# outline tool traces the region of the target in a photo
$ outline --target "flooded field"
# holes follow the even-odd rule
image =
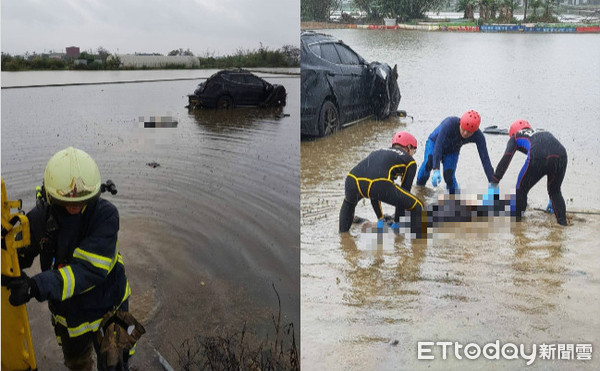
[[[299,184],[299,76],[259,74],[271,83],[282,84],[288,92],[288,105],[281,109],[260,109],[244,108],[228,111],[187,111],[187,97],[201,80],[214,71],[176,71],[172,74],[143,71],[143,79],[187,78],[197,76],[196,80],[9,89],[2,89],[2,174],[10,198],[22,198],[27,211],[35,204],[35,186],[41,184],[46,161],[57,151],[70,145],[84,149],[97,161],[103,180],[112,179],[117,185],[118,195],[103,195],[118,207],[120,214],[119,246],[133,292],[129,308],[147,328],[133,363],[140,370],[162,369],[155,356],[155,348],[177,369],[177,351],[184,340],[199,335],[219,334],[224,329],[241,330],[244,325],[260,339],[273,330],[272,315],[278,316],[278,302],[273,285],[281,297],[282,323],[294,323],[299,338],[299,259],[300,255]],[[28,304],[39,369],[53,370],[62,369],[62,355],[54,337],[46,304],[33,301]],[[78,82],[82,77],[71,75],[37,77],[23,72],[21,84]],[[89,82],[140,80],[140,74],[133,73],[110,77],[90,74]],[[172,128],[144,128],[144,120],[175,119],[178,124]],[[15,74],[7,78],[3,71],[3,82],[15,84]],[[39,270],[37,260],[32,271]]]
[[[397,64],[402,98],[399,108],[415,118],[364,121],[325,139],[302,142],[301,147],[301,326],[302,368],[308,370],[472,370],[489,369],[512,370],[527,366],[527,358],[488,360],[481,354],[473,361],[464,356],[464,347],[473,342],[481,348],[490,343],[524,345],[528,355],[536,344],[537,359],[528,368],[533,370],[600,369],[600,274],[599,226],[600,200],[598,172],[594,171],[600,138],[600,73],[600,38],[596,35],[460,34],[362,30],[327,30],[369,60]],[[389,146],[394,133],[400,129],[410,131],[418,140],[417,164],[422,164],[426,137],[446,116],[459,115],[472,108],[482,115],[482,128],[493,125],[506,128],[517,118],[527,119],[533,127],[551,131],[566,146],[570,160],[562,189],[569,211],[587,211],[593,214],[569,213],[569,227],[559,227],[553,215],[534,210],[547,205],[545,178],[529,192],[529,210],[521,224],[502,218],[474,223],[452,223],[431,231],[434,238],[416,241],[386,232],[378,243],[377,234],[358,225],[342,237],[338,233],[338,214],[344,195],[344,180],[348,171],[373,150]],[[464,196],[487,191],[487,182],[474,144],[462,148],[456,176]],[[500,185],[500,194],[513,193],[517,177],[526,157],[517,152]],[[557,360],[560,344],[565,350],[578,344],[592,344],[592,360]],[[495,168],[506,147],[508,136],[485,135],[491,160]],[[433,360],[418,360],[418,342],[452,342],[444,361],[441,346],[429,346]],[[443,189],[433,189],[430,182],[425,188],[412,188],[427,203],[436,202]],[[376,219],[369,201],[358,204],[355,214],[372,220]],[[552,345],[554,361],[540,358],[540,348],[543,344]],[[454,342],[461,344],[462,361],[455,356]],[[384,213],[393,214],[393,208],[384,205]]]

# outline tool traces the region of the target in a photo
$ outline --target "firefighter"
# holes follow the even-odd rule
[[[19,250],[19,261],[21,268],[31,267],[35,257],[40,255],[41,273],[29,277],[23,272],[20,278],[13,280],[9,285],[9,302],[16,306],[26,303],[33,297],[40,301],[47,301],[52,317],[52,321],[57,339],[63,351],[65,365],[71,370],[93,370],[93,351],[97,352],[98,370],[127,370],[129,358],[135,348],[125,349],[119,355],[117,364],[109,365],[101,352],[97,333],[105,316],[110,317],[115,313],[128,313],[128,301],[131,291],[126,275],[122,258],[117,248],[117,238],[119,227],[119,215],[115,205],[100,197],[101,179],[97,164],[86,152],[69,146],[52,156],[46,166],[42,188],[38,195],[37,205],[27,214],[31,228],[31,246]]]

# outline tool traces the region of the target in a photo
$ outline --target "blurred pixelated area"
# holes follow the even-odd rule
[[[428,232],[420,238],[433,239],[443,239],[465,237],[484,237],[490,234],[503,232],[510,229],[511,223],[517,221],[518,217],[514,210],[515,200],[515,195],[510,194],[501,196],[497,195],[490,197],[485,194],[440,194],[436,202],[428,203],[423,211],[423,223]],[[360,217],[356,217],[354,222],[361,225],[362,232],[373,233],[384,233],[393,232],[403,235],[408,238],[415,239],[415,234],[410,232],[410,216],[404,216],[400,218],[400,229],[392,230],[393,217],[385,214],[385,222],[382,228],[378,228],[376,223]]]
[[[171,116],[151,116],[147,118],[140,116],[138,120],[141,123],[143,123],[143,128],[172,128],[177,127],[178,123],[177,119]]]

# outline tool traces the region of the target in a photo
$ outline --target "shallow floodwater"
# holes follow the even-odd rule
[[[293,322],[299,337],[299,145],[299,80],[297,76],[261,75],[272,83],[284,85],[288,93],[288,106],[277,109],[242,108],[224,111],[187,111],[187,97],[201,80],[215,71],[195,71],[196,80],[8,89],[2,89],[2,171],[9,197],[23,199],[25,211],[35,205],[35,186],[41,184],[46,161],[57,151],[70,145],[86,150],[98,163],[103,180],[112,179],[118,187],[118,195],[102,195],[118,207],[120,214],[119,246],[133,292],[129,308],[147,328],[134,361],[139,370],[161,369],[153,349],[157,350],[178,370],[177,351],[184,340],[200,335],[219,334],[223,329],[241,330],[244,325],[261,339],[273,329],[271,315],[277,315],[279,308],[274,286],[281,298],[282,324]],[[51,327],[46,303],[28,303],[39,369],[61,369],[62,357]],[[22,84],[78,82],[79,75],[75,74],[39,78],[23,72]],[[91,75],[89,82],[140,80],[138,73],[123,73],[115,78]],[[144,128],[144,121],[178,121],[175,128]],[[145,70],[144,79],[181,78],[180,72],[152,74]],[[37,260],[32,270],[39,270]],[[7,79],[14,83],[14,75]]]
[[[490,343],[525,345],[527,355],[536,343],[538,355],[530,369],[558,370],[571,369],[595,370],[600,368],[600,251],[599,247],[600,177],[595,169],[600,138],[600,35],[551,35],[442,33],[389,30],[327,30],[369,60],[397,64],[402,98],[399,107],[415,119],[368,120],[326,138],[301,143],[301,282],[302,369],[315,370],[520,369],[528,362],[521,357],[517,360],[457,359],[451,347],[443,361],[441,347],[431,347],[434,360],[417,360],[418,342],[476,343],[481,348]],[[475,109],[482,115],[482,128],[493,125],[506,129],[515,119],[524,118],[534,127],[551,131],[566,146],[570,160],[562,189],[569,211],[587,211],[595,214],[568,214],[570,227],[559,227],[553,215],[534,210],[547,205],[545,178],[529,192],[529,210],[521,224],[502,218],[474,223],[448,224],[431,231],[431,239],[415,241],[387,232],[380,241],[368,226],[356,226],[345,236],[337,234],[339,209],[343,200],[345,174],[372,150],[389,146],[393,134],[400,129],[410,131],[418,140],[417,164],[423,163],[423,147],[430,132],[448,115],[459,116],[468,109]],[[462,148],[456,176],[464,198],[487,191],[487,182],[474,144]],[[543,344],[593,344],[593,360],[556,360],[540,359],[539,347]],[[517,152],[500,186],[501,194],[512,193],[525,156]],[[503,154],[508,136],[486,134],[488,149],[494,168]],[[443,189],[433,189],[430,184],[412,189],[428,203],[436,201]],[[369,201],[359,203],[355,215],[375,220]],[[393,208],[384,204],[384,212],[393,216]]]

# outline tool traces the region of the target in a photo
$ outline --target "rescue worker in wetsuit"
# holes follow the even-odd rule
[[[459,156],[460,148],[467,143],[476,143],[480,159],[484,169],[488,182],[492,182],[493,168],[488,153],[485,139],[483,134],[479,129],[481,119],[479,114],[475,110],[470,110],[463,114],[461,118],[455,117],[448,117],[442,121],[438,127],[430,134],[425,146],[424,162],[420,165],[416,184],[420,186],[425,186],[432,170],[432,185],[435,187],[441,182],[440,163],[443,163],[443,175],[449,193],[453,194],[459,191],[457,181],[455,175]]]
[[[515,205],[511,209],[516,210],[516,216],[520,217],[527,205],[527,196],[529,191],[543,176],[547,176],[547,189],[550,199],[548,209],[554,212],[558,223],[563,226],[567,226],[566,215],[566,207],[561,191],[561,185],[564,178],[568,162],[566,150],[560,142],[549,132],[541,130],[533,130],[527,120],[517,120],[510,126],[509,133],[510,137],[504,154],[497,166],[490,187],[495,187],[505,173],[516,151],[524,152],[528,156],[518,176],[516,187]]]
[[[373,152],[360,162],[348,173],[345,183],[345,197],[340,211],[339,222],[339,233],[348,232],[354,220],[355,208],[360,199],[366,198],[370,199],[375,213],[378,219],[378,228],[383,227],[384,219],[381,202],[395,206],[395,213],[392,227],[395,231],[399,229],[399,218],[404,215],[405,210],[409,210],[411,214],[411,233],[415,234],[417,238],[423,237],[422,225],[422,214],[423,204],[418,198],[410,193],[417,166],[413,156],[417,148],[417,140],[410,133],[402,131],[394,135],[391,148],[378,150]],[[401,177],[401,185],[394,183],[397,177]]]
[[[94,160],[86,152],[70,147],[56,153],[47,163],[42,191],[38,196],[38,203],[27,215],[30,222],[31,236],[31,246],[19,250],[19,263],[22,268],[30,267],[35,257],[40,254],[41,273],[28,278],[25,274],[7,285],[10,291],[9,302],[16,306],[26,303],[33,297],[40,301],[47,301],[52,315],[52,321],[57,339],[62,348],[65,365],[71,370],[93,370],[93,350],[97,350],[98,370],[106,370],[100,361],[99,346],[96,340],[96,334],[105,313],[118,310],[128,311],[128,301],[131,291],[126,275],[122,258],[117,248],[117,237],[119,226],[119,215],[115,206],[101,197],[101,180],[99,170]],[[128,370],[128,359],[135,348],[124,352],[116,370]]]

